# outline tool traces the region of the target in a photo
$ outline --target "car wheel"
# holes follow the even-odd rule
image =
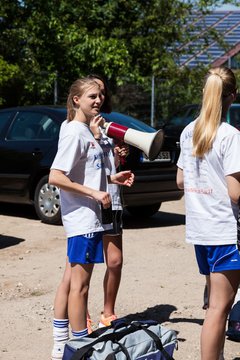
[[[127,206],[126,208],[129,213],[133,216],[135,217],[142,218],[153,216],[156,212],[157,213],[161,205],[161,203],[157,203],[157,204],[146,205],[138,206]]]
[[[34,204],[36,212],[38,216],[44,223],[57,225],[61,223],[60,199],[59,188],[53,185],[48,184],[48,176],[44,176],[38,183],[35,190],[34,199]]]

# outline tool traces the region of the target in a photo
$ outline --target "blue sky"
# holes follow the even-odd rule
[[[212,5],[212,8],[219,10],[225,10],[227,11],[236,10],[240,11],[240,6],[235,6],[230,3],[228,4],[226,4],[221,6],[215,7],[217,6]],[[183,0],[181,1],[185,2],[183,1],[189,2],[189,0]],[[191,1],[194,3],[195,0],[190,0]]]
[[[223,10],[231,10],[229,11],[234,10],[240,10],[240,7],[237,7],[231,4],[224,4],[226,5],[222,5],[221,7],[218,7],[218,9]]]

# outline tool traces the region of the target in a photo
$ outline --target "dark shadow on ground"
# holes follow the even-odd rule
[[[7,203],[0,203],[0,213],[1,215],[17,217],[25,218],[30,219],[34,219],[32,220],[38,219],[34,207],[31,205],[27,205]]]
[[[26,240],[22,238],[13,237],[11,236],[1,235],[0,233],[0,249],[2,249],[13,246],[17,245],[22,242]]]
[[[160,304],[162,305],[157,305],[153,307],[148,308],[142,312],[138,313],[130,314],[125,317],[128,321],[150,320],[154,320],[161,324],[162,323],[167,321],[172,324],[180,322],[187,323],[195,323],[201,326],[203,323],[203,319],[187,318],[170,318],[171,313],[177,310],[177,309],[174,305],[164,304]],[[178,337],[178,341],[180,342],[184,342],[187,340],[184,338]],[[240,359],[237,358],[233,360],[240,360]],[[176,331],[177,335],[180,332]]]
[[[184,225],[185,223],[185,215],[175,213],[171,213],[165,212],[160,211],[151,217],[143,218],[136,218],[128,213],[125,209],[124,211],[123,220],[123,229],[131,229],[152,228],[169,226]],[[34,208],[32,205],[27,205],[7,203],[0,203],[0,214],[6,216],[18,217],[23,218],[35,220],[39,220]]]
[[[161,303],[161,305],[157,305],[153,307],[148,308],[142,312],[138,313],[130,314],[126,316],[127,320],[133,321],[140,320],[154,320],[160,323],[167,321],[169,321],[170,314],[177,309],[175,306],[167,304],[162,305]]]
[[[167,321],[171,323],[180,323],[178,322],[195,323],[201,325],[203,324],[203,319],[187,318],[170,318],[171,313],[177,310],[177,308],[173,305],[166,304],[162,304],[160,305],[156,305],[153,307],[148,308],[142,312],[140,313],[136,313],[127,315],[126,318],[131,321],[138,320],[150,320],[148,319],[154,320],[160,323]]]
[[[185,223],[185,215],[175,213],[171,213],[165,212],[160,211],[151,217],[145,218],[137,218],[132,216],[127,213],[127,211],[124,211],[123,220],[123,228],[126,229],[136,229],[149,228],[164,227],[169,226],[184,225]]]

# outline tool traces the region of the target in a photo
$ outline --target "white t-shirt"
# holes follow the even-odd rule
[[[100,144],[103,150],[107,175],[112,175],[116,174],[115,158],[114,153],[114,145],[113,140],[109,138],[103,133],[102,134]],[[122,206],[120,192],[120,186],[115,184],[108,184],[108,192],[110,193],[112,201],[112,210],[122,210]]]
[[[204,245],[219,245],[236,244],[237,238],[237,228],[236,219],[238,211],[238,206],[231,202],[228,192],[225,176],[238,172],[240,172],[240,132],[230,125],[224,122],[220,125],[211,150],[205,154],[202,159],[192,156],[192,141],[193,131],[196,121],[194,121],[187,126],[183,131],[180,138],[181,153],[177,165],[183,171],[186,214],[186,241],[193,244]]]
[[[59,135],[58,150],[55,158],[51,167],[53,169],[64,171],[66,176],[73,181],[94,189],[103,191],[107,191],[107,178],[104,160],[104,154],[101,147],[94,138],[89,128],[86,124],[73,120],[69,122],[67,120],[62,123]],[[101,215],[100,204],[93,198],[60,189],[60,195],[62,218],[64,228],[68,237],[102,231],[113,227],[110,225],[102,226],[101,221]]]

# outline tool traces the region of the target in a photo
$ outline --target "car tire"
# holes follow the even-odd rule
[[[38,183],[35,190],[34,199],[34,204],[35,210],[37,214],[41,221],[48,224],[57,225],[61,224],[60,196],[59,192],[59,188],[53,185],[48,184],[48,174],[47,176],[42,177]]]
[[[157,213],[161,205],[161,203],[158,203],[154,204],[138,206],[127,206],[126,208],[127,210],[132,216],[140,218],[150,217]]]

